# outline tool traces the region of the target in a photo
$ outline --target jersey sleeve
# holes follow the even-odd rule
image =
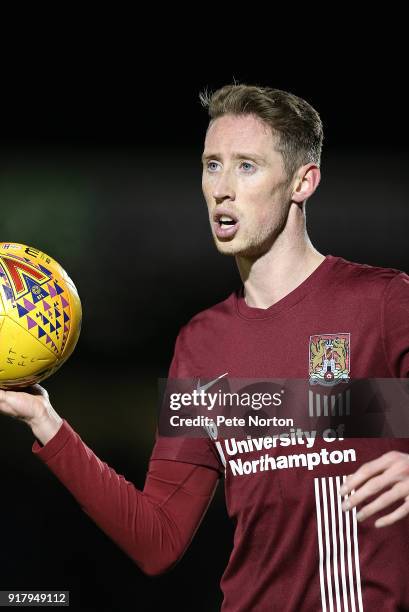
[[[152,453],[152,459],[164,459],[184,462],[211,468],[218,471],[222,475],[224,472],[224,468],[222,463],[212,441],[207,437],[184,437],[180,436],[176,437],[161,436],[157,430],[156,439]],[[192,349],[188,350],[186,341],[187,329],[186,324],[180,331],[176,340],[173,357],[168,374],[168,379],[174,379],[193,378],[201,376],[192,358]]]
[[[382,306],[382,333],[385,353],[391,374],[395,378],[405,378],[409,377],[409,276],[404,271],[395,276],[389,283],[384,294]]]
[[[36,439],[31,450],[72,494],[83,510],[97,525],[109,537],[148,575],[156,575],[168,570],[181,558],[197,530],[214,494],[218,480],[218,473],[214,470],[195,465],[173,461],[150,461],[143,492],[138,489],[122,475],[99,459],[64,419],[61,427],[53,437],[42,447]]]

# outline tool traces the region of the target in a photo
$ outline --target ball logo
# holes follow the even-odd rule
[[[46,275],[42,270],[30,263],[14,256],[3,256],[0,257],[0,263],[2,264],[2,268],[7,276],[14,293],[15,298],[20,296],[35,288],[38,290],[34,293],[40,294],[40,290],[37,283],[43,283],[50,279],[50,275]]]
[[[350,333],[344,333],[324,334],[319,334],[310,336],[309,343],[309,381],[311,385],[318,384],[330,386],[343,382],[348,382],[350,378]]]

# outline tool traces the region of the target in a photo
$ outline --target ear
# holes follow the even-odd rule
[[[291,200],[300,204],[306,200],[314,193],[318,186],[321,178],[320,168],[312,163],[303,166],[298,169],[293,185],[292,195]]]

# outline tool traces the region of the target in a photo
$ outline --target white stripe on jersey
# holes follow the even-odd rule
[[[342,498],[339,491],[341,485],[340,477],[323,477],[314,479],[319,561],[319,573],[322,608],[323,612],[363,612],[362,593],[361,586],[356,508],[346,512],[342,511],[341,506]],[[344,499],[349,499],[347,494]],[[342,476],[345,482],[346,476]]]

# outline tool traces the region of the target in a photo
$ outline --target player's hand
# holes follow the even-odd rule
[[[356,506],[361,505],[356,518],[361,521],[384,509],[398,501],[402,501],[401,505],[394,511],[376,520],[375,527],[383,527],[392,524],[409,515],[409,454],[396,451],[391,451],[376,459],[364,464],[354,473],[348,476],[340,490],[341,495],[349,494],[352,490],[356,490],[342,505],[342,510],[349,510]],[[362,505],[367,498],[377,494],[380,493],[375,499],[366,505]]]
[[[62,420],[53,408],[50,402],[47,390],[37,383],[33,385],[17,391],[0,389],[0,413],[7,415],[25,422],[32,430],[35,436],[44,444],[57,432],[62,423]]]

